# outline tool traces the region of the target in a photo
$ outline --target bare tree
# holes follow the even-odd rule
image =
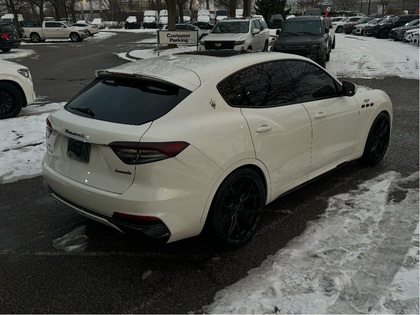
[[[251,0],[243,0],[243,16],[246,17],[251,16]]]
[[[18,15],[21,11],[26,5],[27,4],[23,1],[17,0],[5,0],[4,3],[4,4],[10,13],[13,14],[14,18],[13,21],[15,22],[13,23],[16,29],[19,36],[20,38],[21,36],[20,27],[18,19]]]
[[[345,10],[343,11],[353,10],[356,8],[358,3],[360,3],[360,1],[358,0],[335,0],[334,3],[336,10]],[[383,1],[389,1],[387,0],[380,0]]]
[[[178,11],[180,19],[180,22],[183,23],[184,23],[183,16],[183,11],[185,3],[189,0],[177,0]],[[169,11],[168,14],[169,16]]]
[[[387,10],[389,4],[389,0],[380,0],[380,2],[382,6],[382,14],[385,14]]]

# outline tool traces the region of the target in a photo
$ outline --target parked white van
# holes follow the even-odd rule
[[[203,22],[210,23],[210,11],[205,9],[199,9],[197,15],[197,22]]]
[[[159,15],[159,28],[162,28],[163,26],[168,24],[168,10],[160,10]]]
[[[3,21],[10,22],[12,22],[14,19],[14,15],[12,14],[5,14],[3,15],[2,15],[0,19]],[[18,21],[22,21],[24,20],[22,14],[19,14],[17,15]]]
[[[143,23],[143,27],[146,28],[157,28],[158,26],[158,12],[155,10],[145,10],[144,12]]]

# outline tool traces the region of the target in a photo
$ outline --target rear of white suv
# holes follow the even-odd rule
[[[241,50],[264,51],[268,51],[269,39],[269,31],[266,22],[261,18],[242,18],[238,19],[225,19],[217,23],[209,35],[205,36],[200,42],[200,50],[209,50],[226,49]]]

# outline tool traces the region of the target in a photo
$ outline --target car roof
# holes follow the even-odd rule
[[[297,17],[292,17],[286,20],[287,21],[291,20],[289,21],[305,20],[320,20],[324,18],[320,16],[295,16]]]
[[[248,22],[252,20],[261,20],[261,18],[259,17],[245,17],[239,18],[231,17],[233,18],[228,18],[218,21],[221,22],[232,22],[243,21]]]
[[[140,78],[171,83],[182,87],[192,91],[209,80],[215,77],[223,78],[233,73],[238,70],[256,63],[279,60],[289,58],[307,60],[306,58],[296,55],[292,55],[275,52],[239,52],[218,50],[220,51],[213,51],[188,53],[156,57],[133,62],[121,65],[110,69],[100,70],[96,72],[97,76],[101,76],[114,75],[127,77]]]

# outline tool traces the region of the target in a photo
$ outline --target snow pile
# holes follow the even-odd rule
[[[210,313],[284,313],[323,314],[378,313],[382,314],[411,313],[418,313],[419,298],[418,269],[419,231],[418,227],[419,213],[418,189],[408,189],[402,188],[405,183],[418,181],[418,172],[405,179],[399,179],[399,173],[389,172],[364,183],[356,190],[332,197],[325,213],[319,220],[310,222],[304,233],[290,242],[286,248],[280,250],[273,256],[268,257],[259,268],[249,271],[248,276],[235,284],[217,293],[213,304],[204,307],[204,311]],[[401,202],[392,201],[392,195],[397,192],[403,195]]]

